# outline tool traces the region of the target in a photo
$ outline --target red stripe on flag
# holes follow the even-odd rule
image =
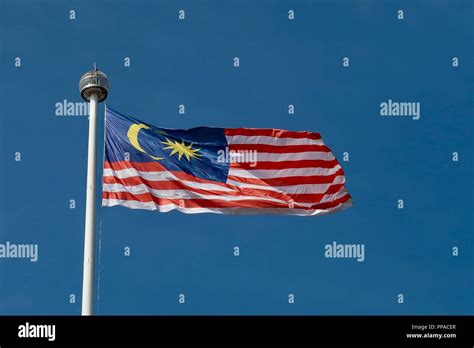
[[[285,145],[279,146],[263,144],[232,144],[232,142],[229,146],[229,150],[237,151],[242,150],[253,151],[265,153],[287,153],[310,152],[332,152],[327,146],[323,145]]]
[[[304,138],[316,140],[322,139],[319,133],[315,133],[303,131],[298,132],[296,131],[291,131],[276,129],[269,129],[247,128],[231,128],[223,130],[226,136],[252,136],[250,137],[259,136],[265,136],[277,138],[283,138],[304,139]]]
[[[278,162],[268,161],[260,161],[253,163],[243,163],[231,162],[230,167],[237,169],[242,169],[255,170],[266,169],[270,170],[275,169],[304,168],[315,168],[315,167],[328,169],[333,168],[339,164],[337,160],[332,160],[328,161],[322,160],[300,160],[296,161],[282,161]]]
[[[227,180],[232,180],[238,182],[250,184],[260,185],[277,186],[286,186],[306,184],[329,184],[333,182],[336,177],[344,174],[341,168],[333,174],[325,176],[302,176],[282,177],[267,179],[251,178],[247,178],[229,175]]]

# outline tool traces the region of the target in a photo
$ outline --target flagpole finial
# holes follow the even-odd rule
[[[103,101],[107,98],[110,85],[107,75],[101,71],[97,69],[95,61],[93,65],[93,70],[87,71],[81,78],[79,84],[79,89],[82,97],[85,101],[89,102],[92,94],[97,94],[99,103]]]

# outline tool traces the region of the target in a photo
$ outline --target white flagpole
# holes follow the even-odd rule
[[[106,75],[97,69],[94,63],[94,70],[88,72],[82,76],[79,85],[81,95],[84,100],[89,102],[89,121],[88,144],[87,182],[86,195],[86,205],[85,228],[83,278],[82,303],[82,316],[88,316],[93,315],[94,274],[94,254],[95,250],[94,245],[95,237],[94,233],[95,217],[96,184],[97,134],[97,105],[107,98],[109,87],[109,83]]]

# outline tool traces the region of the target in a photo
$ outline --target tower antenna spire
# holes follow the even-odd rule
[[[86,194],[85,235],[84,244],[83,285],[82,294],[82,316],[93,315],[94,272],[94,236],[95,230],[94,226],[95,222],[96,190],[96,167],[97,113],[98,103],[104,101],[107,97],[110,86],[107,76],[102,72],[98,70],[94,61],[94,70],[86,72],[81,78],[79,84],[79,88],[82,98],[89,103],[89,122],[88,145],[87,179]]]

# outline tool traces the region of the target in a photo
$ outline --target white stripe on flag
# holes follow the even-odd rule
[[[266,136],[246,136],[240,135],[230,136],[226,135],[227,142],[231,145],[234,144],[261,144],[278,146],[299,145],[324,145],[322,139],[298,138],[281,138]]]
[[[168,212],[175,209],[183,213],[189,214],[209,212],[223,214],[270,214],[289,215],[310,216],[327,214],[337,210],[341,210],[351,206],[353,201],[351,199],[334,207],[326,209],[310,209],[306,210],[302,209],[280,208],[268,208],[264,209],[260,208],[199,208],[195,207],[191,208],[181,207],[175,204],[171,204],[159,205],[153,202],[142,202],[131,200],[107,199],[102,199],[102,205],[108,207],[119,205],[134,209],[138,209],[157,210],[161,212]]]
[[[235,169],[231,167],[229,171],[229,176],[235,176],[245,178],[256,178],[265,179],[282,177],[307,176],[323,176],[332,175],[342,168],[339,164],[332,168],[322,168],[318,167],[306,168],[295,168],[275,170],[257,169],[248,170],[246,169]]]

